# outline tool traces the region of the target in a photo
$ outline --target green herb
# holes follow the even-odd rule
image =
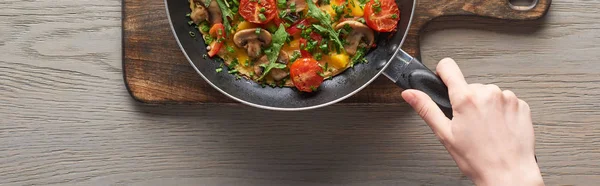
[[[249,75],[251,78],[255,75],[254,72],[255,71],[251,71]]]
[[[193,38],[195,38],[196,34],[192,31],[189,31],[189,35]]]
[[[190,17],[191,15],[191,13],[187,13],[186,16],[186,17]]]
[[[238,64],[239,63],[237,58],[234,58],[231,63],[227,66],[230,70],[231,69],[235,68]]]
[[[303,29],[301,33],[301,37],[306,39],[310,38],[310,34],[313,32],[312,28],[308,27],[310,28]]]
[[[313,92],[316,91],[317,91],[318,87],[312,86],[310,86],[310,87]]]
[[[266,19],[265,15],[261,13],[258,15],[260,21],[265,21]]]
[[[215,70],[217,73],[218,73],[222,71],[223,69],[220,67]]]
[[[297,50],[295,50],[292,55],[290,59],[290,63],[291,61],[292,63],[298,59],[301,55],[301,53]]]
[[[220,9],[222,14],[223,24],[228,35],[229,33],[230,35],[232,29],[229,20],[234,18],[234,14],[233,13],[228,7],[229,7],[224,0],[216,0]]]
[[[238,80],[240,80],[241,79],[241,75],[240,77],[239,73],[236,73],[235,75],[235,79]]]
[[[365,24],[366,22],[364,18],[362,17],[361,17],[357,19],[357,21],[362,23]]]
[[[269,49],[265,50],[265,55],[266,55],[269,62],[270,63],[261,65],[264,69],[263,73],[260,78],[256,80],[261,80],[269,73],[271,69],[275,68],[278,69],[282,69],[288,67],[284,64],[278,63],[276,61],[279,55],[280,50],[289,34],[285,31],[285,27],[283,25],[279,25],[279,27],[277,31],[272,35],[272,41],[271,45]]]
[[[317,72],[318,75],[324,78],[325,78],[325,76],[323,72]]]
[[[259,10],[260,13],[264,13],[266,10],[266,8],[265,7],[261,7]]]
[[[359,1],[359,5],[361,9],[364,9],[364,6],[367,5],[365,4],[371,0],[357,0]]]
[[[247,58],[244,62],[245,65],[246,63],[246,66],[251,65],[253,65],[253,63],[250,63],[252,62],[248,59]]]
[[[312,0],[307,0],[308,8],[308,14],[312,17],[320,21],[320,23],[324,26],[314,25],[312,26],[318,26],[314,28],[316,28],[322,32],[324,32],[328,33],[330,40],[334,41],[337,45],[336,49],[339,53],[342,48],[343,50],[343,45],[339,38],[339,33],[334,30],[329,14],[325,13],[320,9],[316,6]]]
[[[230,53],[234,53],[235,51],[233,47],[231,46],[226,46],[226,50]]]
[[[322,58],[322,53],[316,53],[314,56],[316,60],[321,60]]]
[[[353,57],[351,58],[351,62],[350,67],[352,67],[356,64],[361,63],[366,63],[367,61],[364,57],[367,51],[366,50],[368,49],[360,47],[362,48],[359,48]]]
[[[239,1],[237,0],[233,0],[233,2],[235,5],[239,5]]]
[[[391,17],[393,19],[397,19],[398,17],[398,15],[396,14],[392,14]]]
[[[205,59],[209,56],[206,54],[204,54],[202,55],[203,59]]]
[[[188,21],[188,25],[190,25],[190,26],[194,24],[194,22],[192,21]]]
[[[330,0],[321,0],[322,4],[327,5],[329,5],[330,4]]]
[[[323,43],[323,44],[319,46],[319,50],[320,49],[323,51],[328,50],[328,46],[327,43]]]
[[[230,74],[234,74],[240,72],[236,69],[232,69],[234,70],[229,70],[228,74],[229,73]]]
[[[286,0],[277,0],[277,2],[278,8],[283,9],[285,9],[287,7],[287,3]]]
[[[261,28],[256,28],[255,30],[255,34],[258,35],[260,34],[261,30]]]
[[[328,64],[326,61],[325,65],[318,64],[318,66],[322,68],[322,72],[323,70],[324,72],[328,70]]]
[[[290,6],[290,11],[291,9],[294,13],[296,10],[296,4],[297,3],[294,2],[290,3],[289,8]]]
[[[372,6],[374,12],[377,13],[381,12],[382,10],[381,6],[381,2],[378,0],[374,0],[374,2]]]
[[[210,27],[209,27],[207,22],[202,22],[200,25],[200,30],[205,33],[208,33],[210,29]]]

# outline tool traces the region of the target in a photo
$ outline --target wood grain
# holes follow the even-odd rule
[[[132,100],[123,86],[121,59],[121,0],[115,0],[46,0],[32,1],[0,0],[0,115],[0,185],[281,185],[355,186],[364,185],[471,185],[461,173],[428,128],[405,103],[390,105],[336,105],[316,110],[300,112],[270,112],[236,104],[216,105],[146,105]],[[469,82],[495,83],[506,89],[511,89],[531,105],[536,132],[538,160],[547,185],[598,185],[600,181],[600,80],[599,54],[600,42],[600,2],[583,0],[554,1],[548,16],[535,24],[471,19],[449,22],[443,18],[438,19],[428,27],[421,41],[424,61],[431,68],[442,57],[452,57],[457,60]]]
[[[181,52],[174,39],[167,19],[163,0],[144,1],[140,0],[123,0],[123,62],[125,83],[132,96],[136,100],[147,103],[230,103],[235,102],[216,91],[195,72]],[[420,0],[417,4],[415,11],[415,16],[403,49],[415,56],[420,56],[419,35],[426,24],[439,17],[452,16],[469,16],[490,17],[511,20],[525,20],[538,19],[546,13],[550,5],[551,0],[541,0],[531,11],[517,11],[510,7],[507,0]],[[399,93],[400,89],[384,77],[380,77],[364,90],[341,103],[361,103],[366,104],[389,103],[400,103],[402,99]]]

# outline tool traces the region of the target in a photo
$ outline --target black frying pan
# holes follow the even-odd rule
[[[396,0],[401,12],[401,18],[396,33],[380,34],[380,39],[377,40],[377,47],[365,56],[369,63],[356,65],[330,80],[324,81],[316,93],[303,93],[291,88],[277,88],[265,87],[246,79],[236,80],[233,75],[224,72],[216,73],[215,70],[221,63],[202,56],[206,54],[206,46],[200,37],[192,38],[189,34],[190,30],[200,35],[196,30],[189,26],[185,14],[190,12],[188,2],[184,0],[165,0],[168,16],[175,36],[184,54],[198,73],[211,85],[224,94],[240,102],[256,107],[274,110],[285,110],[289,111],[311,109],[329,105],[345,99],[365,87],[382,73],[391,79],[399,86],[404,89],[417,89],[427,93],[451,119],[452,111],[447,92],[447,88],[439,77],[421,63],[400,49],[408,30],[417,0]]]

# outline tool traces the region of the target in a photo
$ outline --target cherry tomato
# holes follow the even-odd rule
[[[325,78],[319,75],[323,70],[319,65],[319,64],[315,59],[311,58],[300,58],[293,63],[290,68],[290,76],[294,85],[298,90],[306,92],[311,92],[316,91]]]
[[[239,13],[245,20],[253,23],[262,24],[268,23],[270,21],[276,16],[277,12],[276,3],[275,5],[275,0],[241,0],[239,7]]]
[[[215,41],[212,41],[210,44],[211,50],[208,51],[208,55],[211,57],[215,56],[219,51],[222,48],[224,41],[223,42],[225,35],[225,30],[223,24],[219,23],[215,24],[214,24],[209,31],[209,35],[214,38],[215,38]]]
[[[299,27],[298,29],[298,25],[304,25],[306,27],[310,26],[310,21],[309,23],[308,19],[303,19],[291,26],[285,31],[287,31],[289,35],[296,35],[294,34],[299,33],[302,31]]]
[[[400,19],[400,12],[396,3],[395,0],[371,0],[364,6],[364,18],[368,26],[377,31],[382,32],[390,32],[396,29],[398,22]]]

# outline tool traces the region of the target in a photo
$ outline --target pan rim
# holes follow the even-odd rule
[[[267,106],[246,101],[230,94],[221,89],[206,78],[194,64],[183,47],[175,30],[172,19],[170,15],[169,9],[168,0],[164,0],[165,8],[171,30],[180,49],[183,53],[187,60],[197,73],[211,86],[218,91],[230,98],[234,100],[243,104],[257,108],[276,111],[297,111],[310,110],[328,106],[339,102],[355,94],[363,89],[369,85],[377,78],[378,78],[389,65],[393,59],[391,56],[390,58],[379,72],[369,80],[361,86],[353,91],[345,95],[331,101],[324,103],[316,105],[304,107],[289,108],[275,107],[271,106]],[[409,20],[408,25],[405,31],[402,39],[400,43],[392,56],[395,56],[401,48],[406,39],[411,26],[418,0],[413,0],[413,5],[411,11]]]

